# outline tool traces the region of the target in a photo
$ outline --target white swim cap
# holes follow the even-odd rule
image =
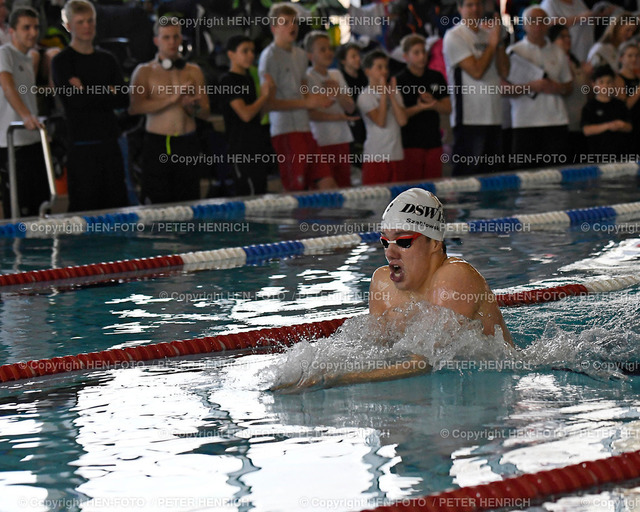
[[[444,240],[445,225],[442,205],[436,196],[426,190],[417,188],[411,188],[397,196],[387,207],[382,217],[381,230],[394,230],[411,231],[423,234],[428,237],[440,241]]]

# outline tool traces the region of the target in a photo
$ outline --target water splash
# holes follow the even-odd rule
[[[399,321],[383,324],[368,314],[347,320],[334,336],[314,342],[304,341],[291,348],[274,364],[262,372],[261,379],[267,387],[312,388],[322,387],[325,375],[342,376],[357,372],[365,372],[407,360],[412,355],[420,356],[431,367],[431,371],[511,371],[522,372],[564,370],[582,373],[598,380],[627,380],[627,373],[638,373],[640,357],[640,329],[637,320],[640,309],[639,301],[634,301],[635,307],[629,307],[630,294],[610,294],[596,303],[589,298],[575,297],[556,304],[521,308],[509,314],[509,318],[530,334],[527,347],[514,349],[506,344],[499,328],[494,336],[483,335],[480,321],[471,321],[448,309],[423,303],[411,304]],[[635,291],[630,297],[637,298]]]
[[[339,376],[385,368],[393,364],[407,362],[412,355],[416,355],[436,371],[442,368],[445,361],[492,360],[504,360],[514,355],[512,350],[506,345],[500,331],[494,336],[483,335],[480,321],[471,321],[448,309],[423,303],[415,303],[406,309],[401,319],[386,324],[369,315],[365,315],[350,319],[331,337],[314,342],[304,341],[289,349],[279,362],[266,370],[266,380],[274,387],[297,384],[301,387],[321,386],[325,375]]]

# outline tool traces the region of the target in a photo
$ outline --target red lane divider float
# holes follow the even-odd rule
[[[304,339],[313,339],[329,336],[337,330],[347,318],[343,318],[276,328],[268,328],[239,333],[200,338],[119,349],[112,349],[99,352],[17,363],[0,366],[0,382],[6,382],[73,371],[98,369],[136,361],[143,361],[225,351],[267,347],[289,346]]]
[[[185,263],[180,255],[169,255],[135,259],[112,262],[107,262],[76,266],[53,269],[29,271],[0,275],[0,286],[7,286],[54,281],[68,279],[121,274],[132,272],[144,272],[161,268],[182,267]]]
[[[541,303],[557,301],[565,298],[569,296],[575,296],[586,295],[591,292],[586,286],[579,284],[566,285],[548,288],[496,295],[496,298],[499,306],[506,307]]]
[[[585,462],[560,468],[520,476],[477,486],[462,488],[419,498],[404,500],[400,503],[366,510],[362,512],[396,512],[413,511],[436,512],[473,512],[501,508],[513,508],[514,503],[528,502],[524,507],[532,505],[531,501],[537,501],[559,495],[573,493],[601,485],[632,480],[640,477],[640,450],[594,461]],[[524,508],[518,504],[517,509]]]

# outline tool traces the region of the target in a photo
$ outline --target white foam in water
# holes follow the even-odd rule
[[[565,299],[563,308],[559,302],[556,307],[561,308],[556,314],[547,310],[541,311],[537,320],[544,325],[544,333],[522,351],[523,358],[536,368],[560,368],[580,372],[598,379],[626,379],[618,364],[622,364],[635,375],[640,369],[640,326],[637,321],[640,316],[640,297],[634,289],[606,294]],[[556,325],[561,321],[567,322],[567,312],[580,321],[572,327]],[[535,328],[536,314],[530,316],[530,327]]]
[[[402,326],[391,324],[385,327],[368,314],[347,320],[339,331],[332,336],[315,342],[303,341],[292,347],[279,357],[276,363],[261,372],[260,379],[266,387],[288,386],[288,391],[304,388],[321,388],[324,375],[340,376],[356,372],[366,372],[398,362],[406,361],[411,354],[422,356],[429,363],[432,372],[452,370],[457,371],[509,371],[524,372],[556,370],[567,370],[582,373],[599,380],[627,379],[617,363],[629,363],[634,370],[640,360],[640,334],[637,319],[640,315],[640,304],[629,308],[629,296],[622,294],[609,294],[596,303],[589,297],[575,297],[539,310],[535,306],[518,309],[519,320],[526,329],[541,332],[523,349],[513,349],[506,344],[499,329],[494,337],[482,334],[479,321],[471,321],[447,309],[422,303],[413,305],[406,311]],[[584,319],[573,327],[558,325],[553,319],[567,320],[567,310],[573,316]]]
[[[453,367],[470,368],[474,364],[462,364],[478,361],[506,361],[518,356],[506,345],[500,331],[494,336],[483,335],[479,321],[472,322],[448,309],[423,303],[414,304],[405,312],[404,329],[392,322],[386,327],[368,314],[347,320],[338,332],[328,338],[313,342],[303,341],[288,350],[279,362],[267,370],[266,380],[274,387],[297,383],[307,386],[321,383],[324,375],[340,376],[356,372],[366,372],[388,367],[394,363],[406,361],[411,354],[422,356],[435,371]]]

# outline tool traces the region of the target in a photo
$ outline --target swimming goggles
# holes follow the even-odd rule
[[[395,244],[399,247],[403,249],[407,249],[411,247],[414,241],[422,235],[420,233],[416,233],[412,235],[405,235],[397,237],[395,240],[390,240],[386,237],[382,236],[380,237],[380,241],[383,247],[386,249],[388,248],[390,244]]]

